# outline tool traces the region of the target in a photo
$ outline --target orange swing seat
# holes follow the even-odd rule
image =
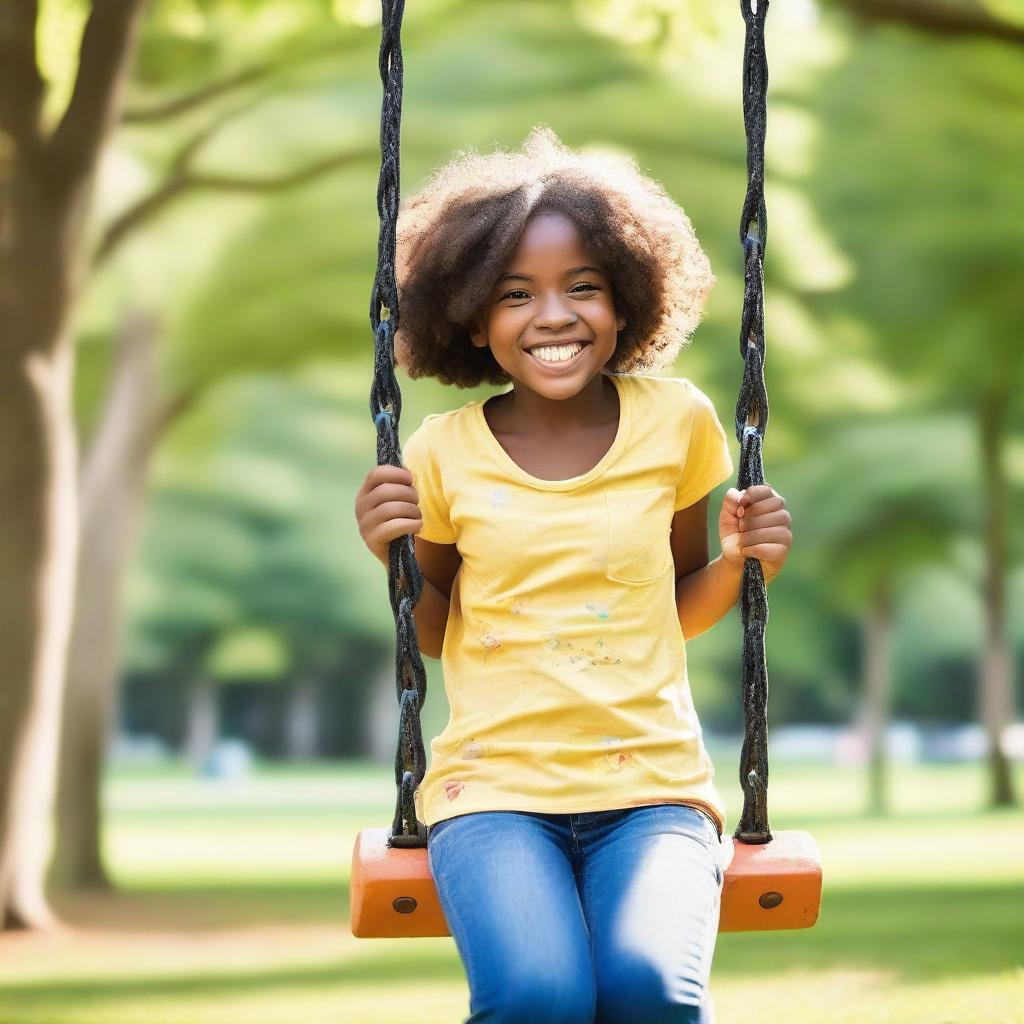
[[[719,932],[796,929],[813,927],[819,915],[822,886],[822,871],[819,847],[808,831],[775,831],[770,842],[754,846],[733,838],[734,854],[723,881]],[[350,922],[353,935],[360,938],[440,937],[450,934],[437,894],[424,848],[387,847],[388,827],[363,829],[358,835],[352,857]]]

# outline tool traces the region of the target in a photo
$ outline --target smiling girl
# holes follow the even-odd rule
[[[717,936],[722,882],[733,846],[687,678],[686,643],[714,625],[737,602],[744,558],[759,557],[767,582],[779,572],[791,546],[790,515],[781,496],[766,484],[725,493],[718,518],[722,555],[709,562],[709,494],[734,472],[727,439],[710,399],[687,378],[663,376],[696,326],[714,278],[685,213],[627,157],[573,153],[544,125],[527,137],[522,152],[459,153],[402,207],[398,235],[400,320],[395,354],[411,378],[430,376],[459,387],[511,383],[511,390],[427,417],[403,445],[405,467],[374,466],[355,499],[361,537],[386,568],[390,541],[412,532],[425,586],[414,613],[422,653],[440,658],[452,717],[431,746],[431,764],[417,792],[417,813],[429,827],[428,858],[442,907],[468,976],[471,1022],[602,1022],[711,1021],[708,977]]]

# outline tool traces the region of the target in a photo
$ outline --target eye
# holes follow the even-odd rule
[[[500,297],[499,301],[509,298],[514,298],[518,296],[526,296],[529,294],[521,289],[516,289],[505,293]],[[593,291],[599,290],[598,287],[588,283],[579,283],[569,290],[574,291],[579,288],[584,288]]]

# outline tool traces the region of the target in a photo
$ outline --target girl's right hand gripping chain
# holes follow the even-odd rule
[[[408,469],[387,464],[375,466],[370,470],[356,495],[355,512],[360,535],[371,552],[383,565],[387,566],[389,545],[395,539],[406,534],[415,534],[422,528],[423,522],[418,503],[418,494],[413,485],[413,477]]]

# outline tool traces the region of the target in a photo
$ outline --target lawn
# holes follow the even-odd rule
[[[182,769],[113,770],[106,779],[107,856],[120,889],[114,894],[81,895],[58,902],[68,926],[60,934],[0,936],[0,1023],[13,1024],[458,1024],[468,1012],[465,976],[451,939],[355,940],[348,928],[348,875],[353,841],[358,828],[389,824],[394,800],[389,768],[351,763],[345,766],[261,767],[251,779],[219,782],[194,778]],[[864,783],[860,772],[831,765],[773,763],[769,797],[772,828],[808,828],[822,847],[825,891],[819,923],[807,931],[720,935],[711,980],[720,1024],[1024,1024],[1024,814],[978,812],[986,792],[981,765],[892,766],[892,815],[882,820],[861,815]],[[712,752],[733,828],[741,805],[734,751]],[[1018,788],[1024,794],[1024,765],[1018,765]]]

